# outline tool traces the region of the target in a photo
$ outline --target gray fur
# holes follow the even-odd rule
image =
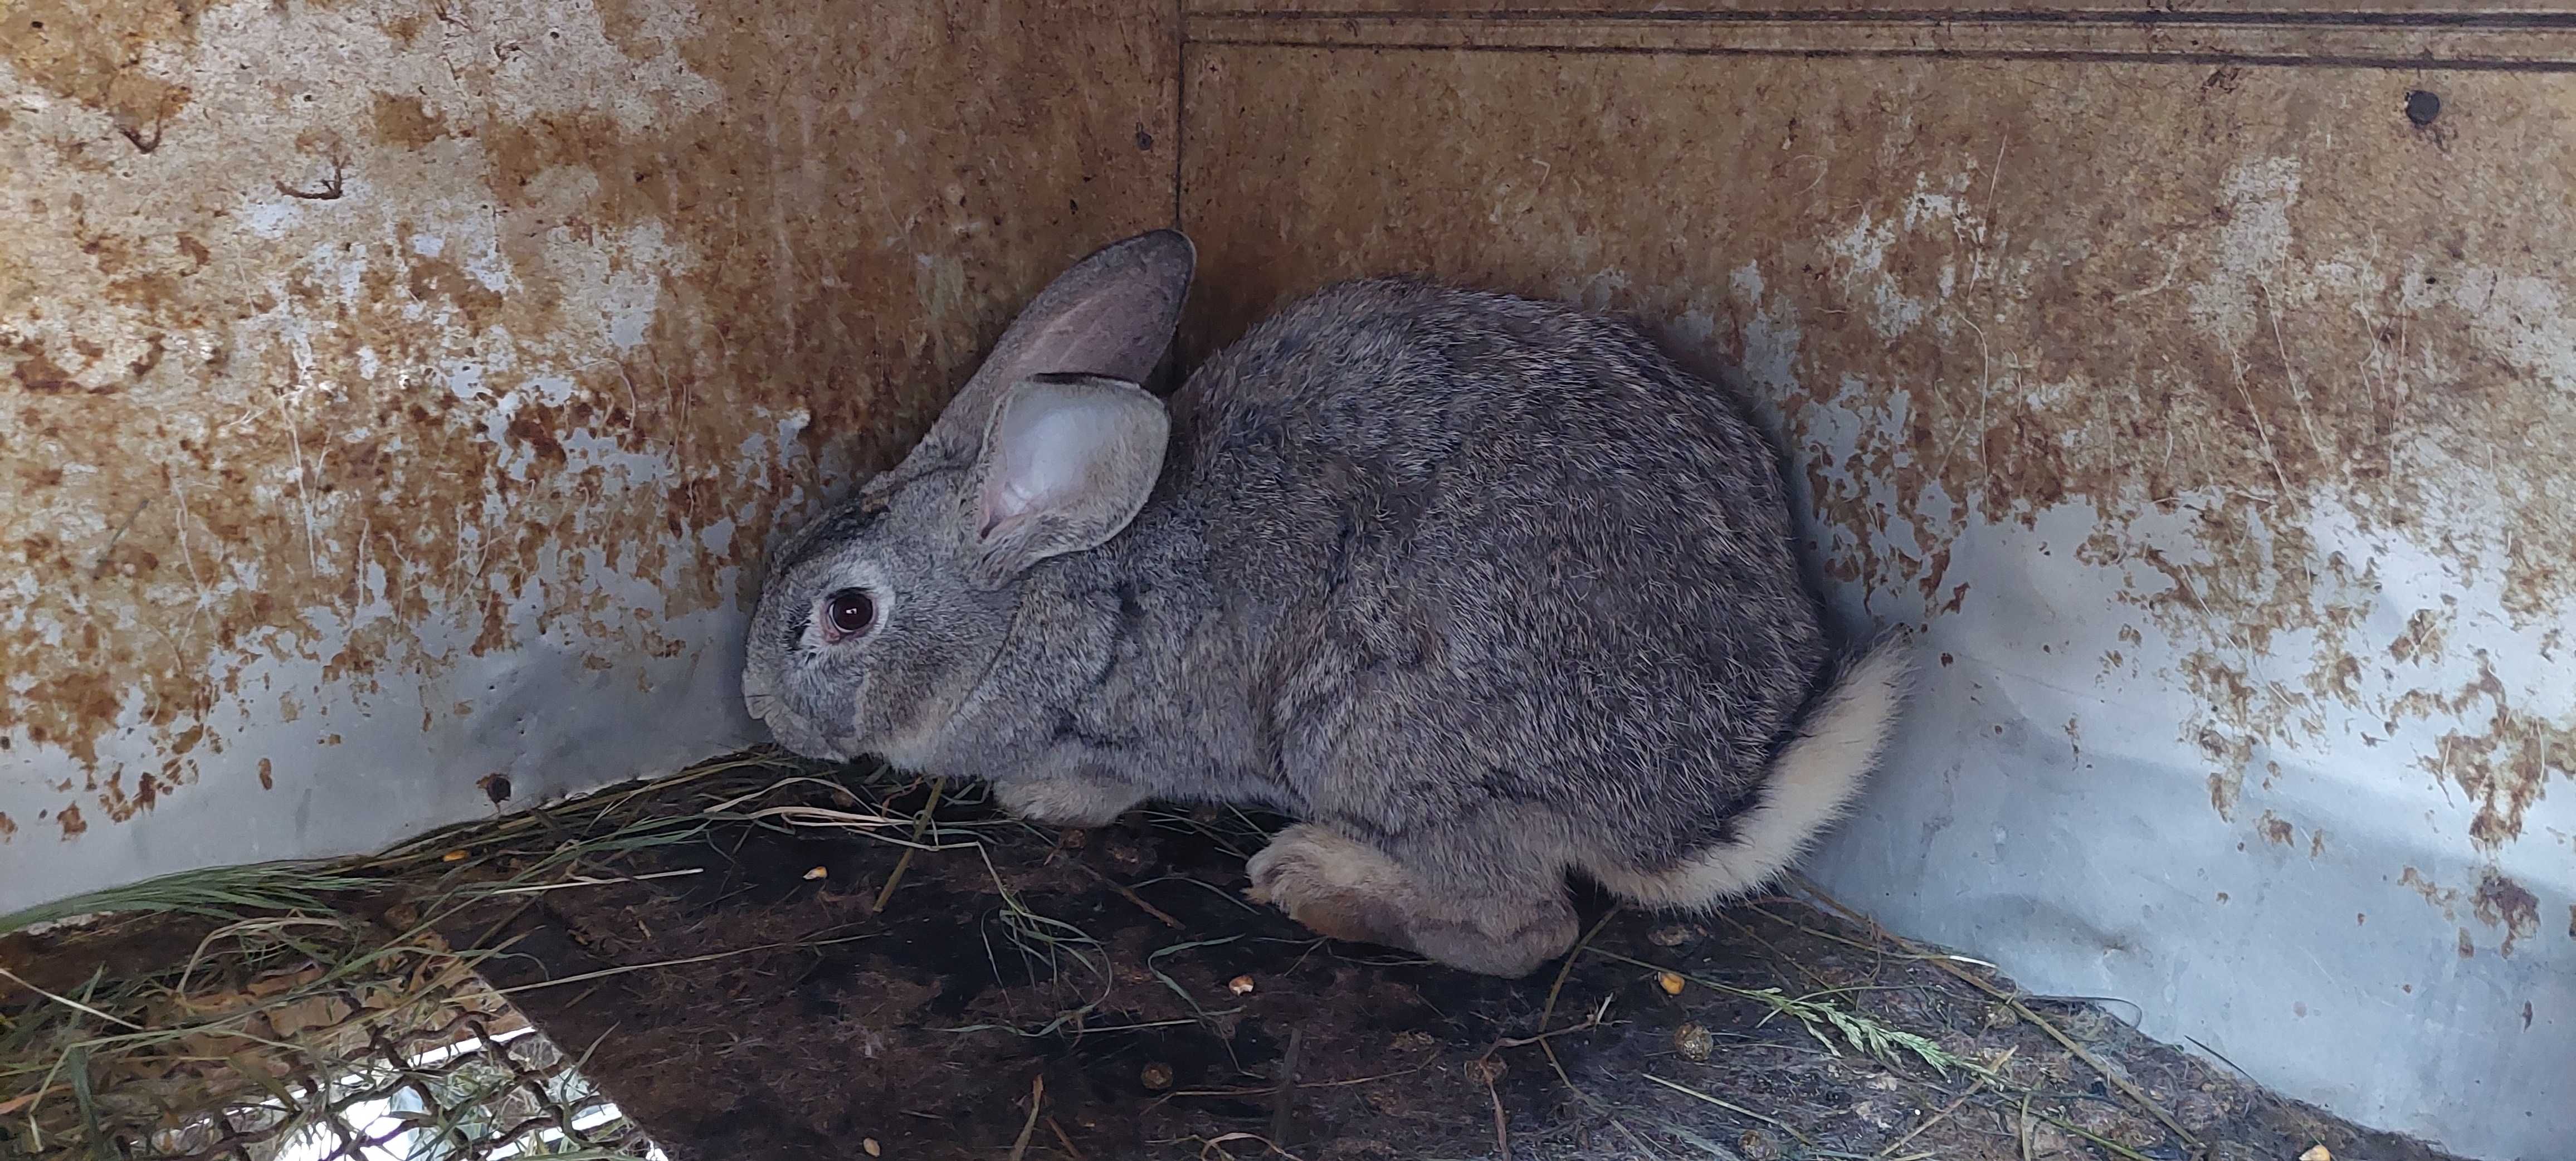
[[[1516,976],[1565,951],[1576,935],[1564,877],[1576,869],[1615,884],[1672,874],[1705,853],[1750,841],[1735,831],[1764,798],[1767,777],[1831,675],[1819,601],[1802,585],[1775,453],[1732,397],[1683,371],[1631,327],[1558,305],[1404,280],[1367,280],[1331,286],[1267,320],[1200,368],[1170,400],[1170,439],[1150,494],[1108,538],[977,582],[979,489],[997,454],[944,433],[783,550],[755,618],[746,695],[789,749],[837,759],[871,751],[933,775],[987,779],[1008,808],[1067,825],[1101,824],[1148,797],[1263,805],[1305,820],[1253,860],[1254,891],[1326,934],[1404,946],[1466,969]],[[1065,370],[1140,379],[1162,353],[1188,276],[1187,241],[1164,231],[1110,247],[1067,274],[1012,329],[1054,326],[1038,313],[1123,297],[1141,308],[1088,311],[1089,347],[1126,352],[1122,366],[989,366],[957,404],[986,417],[1020,379]],[[818,601],[848,585],[877,592],[881,623],[868,637],[826,647],[811,624]],[[1107,481],[1082,502],[1104,512],[1126,504]],[[1791,853],[1831,811],[1797,822]]]

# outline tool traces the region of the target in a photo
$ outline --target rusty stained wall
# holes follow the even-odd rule
[[[0,909],[199,864],[368,850],[431,825],[488,813],[503,778],[513,804],[677,766],[752,738],[735,689],[742,616],[770,533],[918,431],[1016,306],[1056,269],[1102,239],[1169,221],[1174,160],[1173,13],[1122,3],[905,5],[664,0],[9,0],[0,14]]]
[[[2293,1094],[2487,1158],[2564,1156],[2576,1049],[2576,493],[2576,75],[2163,59],[2140,28],[2096,29],[2127,59],[1983,60],[1934,51],[1949,38],[2010,47],[2013,29],[1917,25],[1920,52],[1881,52],[1904,29],[1674,22],[1682,51],[1654,51],[1632,20],[1317,20],[1192,14],[1184,51],[1184,219],[1205,255],[1195,345],[1230,337],[1282,296],[1339,276],[1406,268],[1643,314],[1683,351],[1735,363],[1790,452],[1833,592],[1853,621],[1915,632],[1927,678],[1898,749],[1859,813],[1809,865],[1831,887],[1896,929],[1989,956],[2037,989],[2134,1001],[2150,1034],[2199,1043]],[[2413,54],[2405,29],[2362,29],[2382,53]],[[2405,115],[2413,89],[2443,98],[2429,126]],[[1758,46],[1831,55],[1733,54],[1727,38],[1760,34]]]

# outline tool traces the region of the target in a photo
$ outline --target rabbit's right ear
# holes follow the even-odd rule
[[[1015,319],[991,354],[938,419],[916,453],[947,462],[975,454],[999,400],[1018,383],[1039,375],[1087,375],[1138,383],[1146,379],[1169,346],[1195,268],[1195,249],[1185,235],[1167,228],[1129,238],[1096,251],[1059,276]]]
[[[1169,437],[1169,418],[1161,402],[1134,383],[1100,376],[1047,374],[1019,382],[1004,394],[984,435],[974,477],[978,483],[968,504],[970,575],[981,588],[998,587],[1042,559],[1096,547],[1124,529],[1146,502],[1160,474]]]

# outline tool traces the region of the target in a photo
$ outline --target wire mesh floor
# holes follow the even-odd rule
[[[471,904],[505,904],[533,886],[582,881],[550,839],[513,856],[536,860],[513,872],[427,850],[391,855],[356,869],[234,868],[140,885],[92,901],[125,912],[79,926],[26,925],[26,914],[1,919],[0,956],[0,1157],[69,1161],[487,1161],[526,1157],[657,1159],[653,1145],[579,1070],[587,1045],[561,1047],[540,1033],[475,967],[508,948],[455,949],[435,927]]]

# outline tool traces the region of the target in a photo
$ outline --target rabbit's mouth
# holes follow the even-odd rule
[[[814,727],[787,705],[785,699],[752,679],[746,678],[744,694],[745,707],[751,716],[765,725],[779,744],[797,755],[811,759],[838,762],[850,761],[857,756],[854,749],[836,744],[824,731]]]
[[[756,720],[768,724],[778,709],[776,696],[771,694],[746,693],[745,702],[748,713]]]
[[[846,762],[859,756],[855,748],[837,744],[822,731],[813,728],[798,716],[781,710],[773,700],[766,715],[758,715],[781,745],[800,756],[821,761]]]

